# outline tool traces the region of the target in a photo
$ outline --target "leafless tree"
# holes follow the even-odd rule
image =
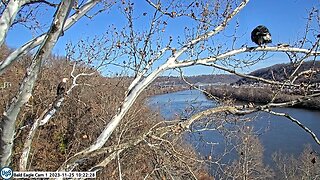
[[[240,141],[237,147],[237,151],[240,158],[236,160],[229,166],[228,166],[224,173],[225,173],[227,177],[231,177],[233,179],[273,179],[273,174],[272,170],[268,167],[263,165],[263,147],[259,141],[258,137],[255,135],[250,126],[245,126],[242,130],[238,137]]]
[[[1,61],[1,75],[12,62],[17,60],[21,55],[27,53],[32,49],[38,46],[40,46],[32,61],[22,82],[16,97],[13,98],[8,108],[3,113],[1,124],[1,167],[10,164],[10,157],[12,152],[13,142],[15,131],[15,122],[22,106],[27,103],[32,94],[33,88],[38,75],[41,70],[42,61],[48,57],[52,49],[63,32],[69,28],[80,18],[99,2],[97,1],[89,1],[80,8],[69,18],[69,14],[74,4],[74,1],[65,1],[60,3],[57,9],[51,25],[48,32],[30,41],[13,52],[5,59]],[[47,1],[8,1],[2,13],[1,19],[1,34],[0,39],[1,45],[3,44],[9,29],[14,23],[17,14],[23,6],[32,3],[41,3]]]
[[[310,146],[306,146],[303,152],[298,157],[294,157],[292,154],[291,156],[278,152],[273,154],[273,160],[275,161],[277,169],[276,170],[280,172],[279,175],[279,179],[315,179],[319,178],[319,163],[316,162],[319,160],[319,154],[313,150]]]
[[[204,163],[205,160],[189,158],[179,147],[183,132],[193,131],[192,127],[200,121],[217,114],[223,114],[237,116],[262,111],[277,115],[286,117],[301,127],[314,138],[316,142],[320,144],[318,137],[308,128],[290,115],[272,111],[272,107],[284,107],[294,105],[320,95],[319,92],[309,90],[316,85],[311,81],[304,86],[296,82],[298,78],[305,75],[312,77],[319,74],[319,69],[314,67],[300,72],[300,68],[306,60],[318,61],[319,52],[319,32],[310,26],[319,26],[319,13],[316,9],[310,13],[308,22],[314,22],[307,24],[304,37],[296,44],[285,45],[249,47],[244,45],[237,48],[236,43],[238,39],[236,35],[231,38],[232,46],[222,43],[215,43],[214,38],[224,31],[241,11],[244,11],[250,0],[220,0],[212,2],[202,1],[154,1],[148,0],[138,3],[143,3],[152,10],[145,12],[138,12],[136,2],[123,0],[117,4],[118,9],[125,22],[123,27],[108,24],[109,28],[104,37],[94,38],[89,43],[85,40],[74,45],[69,43],[67,59],[75,63],[83,64],[96,70],[107,71],[115,67],[132,76],[128,84],[119,104],[115,107],[116,111],[111,118],[101,117],[105,123],[98,137],[88,146],[73,153],[57,170],[71,171],[89,159],[103,156],[98,161],[93,163],[88,169],[97,171],[109,165],[112,160],[117,159],[119,172],[121,178],[121,158],[127,150],[142,144],[154,152],[155,167],[146,177],[153,176],[175,178],[186,172],[185,177],[196,179],[195,169],[189,165],[193,162]],[[126,128],[121,130],[118,135],[116,143],[112,144],[110,138],[114,132],[124,120],[129,111],[140,96],[152,82],[164,72],[194,66],[205,66],[210,67],[277,87],[272,100],[266,104],[260,105],[237,106],[228,101],[222,102],[220,106],[196,113],[186,120],[182,121],[178,119],[168,122],[159,122],[137,137],[122,141]],[[99,0],[90,0],[74,4],[74,1],[63,1],[57,5],[48,1],[2,1],[2,15],[0,19],[0,41],[2,45],[11,26],[18,21],[16,15],[23,6],[43,3],[57,10],[48,31],[31,40],[24,45],[16,49],[0,62],[0,74],[4,73],[14,61],[38,46],[17,93],[3,113],[0,126],[1,130],[1,167],[6,166],[10,164],[15,133],[15,124],[21,108],[27,103],[31,96],[38,76],[42,69],[41,64],[49,55],[59,37],[90,10],[98,4]],[[272,80],[245,74],[238,72],[237,68],[253,65],[268,58],[270,53],[285,53],[294,66],[294,71],[284,80]],[[47,123],[59,108],[64,101],[63,97],[58,99],[37,118],[28,136],[20,163],[20,169],[26,169],[32,138],[39,125]],[[273,101],[285,87],[295,87],[304,89],[306,93],[293,100],[279,103]],[[179,18],[184,18],[189,24],[182,28],[184,34],[174,35],[168,35],[166,31],[177,22]],[[87,71],[74,74],[75,65],[71,73],[73,83],[67,94],[78,84],[77,79],[81,76],[89,76],[95,73]],[[165,165],[173,161],[158,163],[159,159],[165,156],[169,157],[182,165],[175,168]],[[248,161],[240,160],[237,165],[245,166],[249,165]],[[145,26],[140,27],[136,22],[139,18],[143,20]],[[173,174],[177,170],[181,174]],[[128,130],[134,126],[127,126]],[[255,137],[250,137],[253,142]],[[247,171],[244,176],[249,175]],[[161,148],[160,144],[166,148]]]

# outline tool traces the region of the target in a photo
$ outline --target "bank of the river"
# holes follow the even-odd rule
[[[213,86],[206,89],[207,92],[212,95],[219,98],[224,98],[226,97],[234,99],[240,101],[244,101],[256,103],[266,103],[270,102],[273,98],[274,96],[274,92],[269,88],[265,88],[243,87],[217,86]],[[316,110],[320,110],[320,97],[315,97],[295,105],[292,107],[300,108]],[[292,95],[286,94],[282,93],[284,94],[278,94],[274,100],[274,102],[285,102],[300,98],[303,96],[297,95]],[[207,94],[204,95],[208,96]]]
[[[286,118],[272,115],[264,112],[260,112],[242,117],[240,118],[249,118],[254,119],[248,123],[259,134],[259,138],[264,148],[264,163],[274,166],[272,158],[272,153],[279,152],[292,155],[296,157],[302,152],[307,144],[310,144],[315,151],[320,152],[320,147],[312,138],[312,137],[301,128]],[[148,99],[148,105],[154,110],[159,112],[167,120],[175,118],[176,116],[185,117],[189,117],[198,111],[208,109],[216,106],[215,102],[208,99],[202,92],[195,90],[185,90],[171,93],[153,96]],[[205,131],[200,134],[195,133],[189,135],[189,141],[200,154],[204,156],[212,155],[212,144],[216,144],[213,149],[217,153],[224,150],[222,146],[224,140],[222,136],[215,131]],[[320,111],[292,108],[277,108],[273,111],[287,113],[298,119],[303,124],[310,128],[319,138],[320,134]]]
[[[188,87],[182,86],[172,86],[164,87],[153,85],[151,85],[147,90],[147,95],[150,97],[151,96],[165,94],[181,91],[189,89]]]

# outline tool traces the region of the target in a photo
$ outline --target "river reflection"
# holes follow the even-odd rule
[[[254,131],[260,133],[259,137],[264,148],[264,159],[265,163],[273,166],[273,163],[271,155],[275,152],[281,151],[283,153],[292,154],[296,156],[300,154],[304,149],[305,145],[310,144],[315,151],[320,152],[320,146],[316,144],[312,137],[299,127],[286,118],[273,115],[264,112],[260,112],[247,116],[250,117],[255,117],[255,120],[249,123],[254,127]],[[196,90],[189,90],[185,91],[181,91],[162,95],[158,95],[150,98],[147,103],[155,110],[160,112],[163,117],[167,119],[171,119],[177,117],[190,117],[194,113],[216,106],[216,105],[213,101],[209,100],[200,92]],[[212,131],[207,131],[198,136],[194,134],[189,134],[190,142],[202,155],[207,156],[214,151],[214,153],[221,153],[224,148],[220,146],[214,146],[215,148],[207,143],[208,142],[223,144],[223,138],[219,133]],[[320,111],[316,111],[292,108],[277,108],[273,111],[288,113],[300,121],[314,132],[318,136],[320,136]],[[199,142],[199,138],[205,140]]]

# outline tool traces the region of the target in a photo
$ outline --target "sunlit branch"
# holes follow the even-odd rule
[[[304,75],[311,75],[309,74],[320,72],[320,69],[311,69],[303,71],[298,74],[292,79],[292,83],[296,81],[297,79],[298,78]]]
[[[184,75],[183,74],[182,68],[181,70],[179,67],[180,76],[185,83],[191,87],[200,91],[205,94],[209,96],[209,98],[210,98],[217,101],[219,100],[218,98],[212,95],[208,92],[206,90],[202,90],[202,89],[186,80]]]
[[[299,98],[295,100],[285,102],[281,103],[271,103],[264,105],[256,105],[252,107],[245,107],[245,109],[242,105],[234,106],[221,106],[212,108],[196,113],[186,120],[178,123],[179,124],[175,126],[179,126],[184,129],[190,129],[191,125],[196,121],[202,118],[207,117],[214,114],[225,112],[225,113],[229,113],[235,115],[244,115],[249,114],[260,111],[260,110],[264,110],[277,107],[290,107],[305,101],[311,98],[312,97],[319,97],[320,93],[318,93],[305,97]],[[173,129],[177,127],[166,127],[163,131],[169,131],[166,128],[171,128]]]
[[[141,72],[137,72],[137,75],[128,88],[127,93],[125,94],[127,94],[139,83],[141,79],[148,71],[152,66],[154,62],[160,58],[168,49],[171,49],[168,47],[166,47],[162,49],[154,56],[156,57],[153,57],[149,60],[147,64],[143,69]]]
[[[244,0],[244,1],[240,3],[238,7],[234,9],[232,13],[227,17],[224,20],[221,24],[216,27],[211,31],[205,33],[197,37],[186,44],[179,50],[177,51],[173,54],[173,58],[169,58],[167,63],[169,64],[168,68],[177,68],[173,66],[177,63],[173,62],[183,53],[189,48],[195,45],[201,41],[205,40],[209,38],[222,31],[227,25],[232,18],[237,14],[246,6],[249,1],[250,0]]]
[[[232,12],[224,21],[213,30],[206,33],[192,40],[180,49],[175,52],[166,62],[151,73],[144,79],[135,86],[130,92],[123,102],[123,103],[114,117],[110,121],[97,139],[95,143],[88,148],[76,154],[71,158],[69,162],[68,161],[60,167],[60,170],[64,170],[66,169],[70,170],[75,167],[77,159],[82,157],[91,152],[100,149],[107,141],[111,135],[135,101],[144,89],[151,83],[163,72],[168,69],[171,64],[174,64],[178,57],[186,51],[190,47],[216,34],[225,28],[228,22],[238,13],[244,8],[249,1],[245,0],[236,8]]]
[[[214,62],[218,60],[225,59],[242,53],[249,52],[288,52],[301,53],[308,54],[311,56],[316,56],[320,55],[320,51],[311,51],[308,49],[298,48],[288,47],[276,46],[274,47],[268,46],[266,47],[244,47],[239,49],[231,50],[227,52],[219,54],[220,55],[200,59],[190,60],[186,60],[170,64],[169,68],[177,68],[186,67],[194,65],[200,65],[206,63]]]
[[[259,77],[247,74],[240,73],[234,70],[233,70],[226,68],[226,67],[211,63],[198,63],[205,66],[208,66],[212,67],[231,73],[241,77],[255,80],[269,84],[275,85],[279,85],[292,86],[298,87],[301,86],[297,84],[293,84],[284,82],[275,81],[267,79],[266,79]]]
[[[314,132],[304,125],[298,120],[286,113],[281,113],[273,111],[269,109],[268,109],[264,110],[264,111],[274,115],[285,117],[293,122],[303,129],[309,134],[310,134],[317,144],[320,145],[320,141],[316,134]]]
[[[0,75],[4,73],[5,70],[15,61],[20,57],[41,44],[44,40],[46,36],[45,32],[44,34],[41,35],[31,40],[11,53],[4,61],[0,62]],[[68,29],[73,25],[90,10],[100,1],[98,0],[88,0],[86,4],[85,4],[76,12],[66,20],[64,24],[63,31],[65,31]]]
[[[0,22],[0,44],[1,46],[4,42],[8,31],[15,19],[18,12],[23,5],[29,2],[29,0],[20,0],[18,1],[14,0],[10,0],[6,6],[6,7],[2,14],[1,13]]]
[[[122,151],[135,146],[141,143],[145,142],[149,147],[157,146],[157,143],[151,143],[146,140],[149,138],[155,139],[164,142],[171,144],[169,141],[162,138],[169,133],[173,133],[178,134],[182,133],[186,131],[190,131],[192,124],[201,119],[217,113],[226,113],[236,115],[244,115],[249,114],[263,110],[267,110],[274,107],[285,107],[293,105],[298,103],[303,100],[297,100],[284,103],[272,103],[270,104],[245,108],[241,105],[242,106],[224,106],[216,107],[196,113],[186,120],[176,120],[170,121],[160,122],[151,127],[147,133],[144,133],[144,135],[121,144],[101,148],[91,152],[87,153],[78,154],[78,156],[74,156],[69,159],[65,163],[62,167],[66,166],[68,164],[72,164],[79,159],[86,157],[94,157],[103,154],[110,154],[104,161],[100,163],[95,167],[99,169],[106,166],[111,160],[115,158],[118,151]],[[204,161],[192,158],[190,159],[198,162],[202,162]],[[186,156],[180,153],[175,150],[175,153],[184,157]],[[316,95],[320,97],[320,93]],[[185,157],[189,159],[189,157]],[[75,166],[71,166],[71,168]]]
[[[1,149],[0,153],[1,157],[1,165],[2,167],[10,164],[13,144],[13,140],[15,131],[15,123],[18,115],[20,111],[24,104],[28,102],[32,94],[33,88],[37,79],[38,75],[40,71],[43,60],[49,56],[51,51],[58,39],[62,31],[64,22],[69,13],[74,1],[67,1],[61,2],[53,20],[50,28],[46,35],[45,39],[38,50],[33,58],[31,63],[27,70],[26,74],[21,83],[18,91],[15,97],[13,97],[9,106],[3,114],[2,119],[0,126],[1,140]]]
[[[93,171],[97,172],[101,170],[109,164],[112,160],[116,158],[117,154],[118,154],[125,150],[125,148],[121,149],[117,151],[112,152],[110,155],[101,162],[89,169],[89,171]]]
[[[27,165],[32,143],[35,133],[38,128],[39,127],[45,125],[59,110],[63,103],[65,99],[65,96],[60,96],[62,97],[57,97],[49,106],[49,107],[45,109],[41,115],[35,120],[32,126],[24,143],[24,147],[20,159],[20,170],[26,170]],[[75,76],[76,63],[74,63],[73,68],[71,72],[72,82],[72,84],[68,90],[67,90],[65,95],[70,95],[72,91],[76,87],[81,85],[77,83],[78,78],[82,76],[90,76],[94,74],[94,72],[92,73],[80,73],[76,75]]]

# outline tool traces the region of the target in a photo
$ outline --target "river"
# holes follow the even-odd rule
[[[286,118],[273,115],[263,112],[251,114],[250,117],[255,117],[254,121],[250,122],[256,132],[260,133],[259,138],[264,148],[264,162],[272,167],[273,165],[272,154],[281,151],[282,153],[291,154],[297,157],[304,149],[305,145],[310,144],[315,152],[320,152],[320,146],[314,141],[310,135],[306,133],[303,129]],[[171,119],[175,117],[189,117],[194,113],[216,106],[215,102],[206,98],[202,93],[196,90],[185,90],[151,97],[148,101],[148,105],[154,110],[159,112],[166,119]],[[275,108],[274,111],[288,113],[297,119],[306,126],[310,128],[319,138],[320,136],[320,111],[316,111],[303,109],[289,108]],[[212,148],[207,142],[217,143],[222,144],[223,138],[221,135],[213,131],[202,133],[200,138],[205,140],[200,142],[198,136],[190,135],[189,140],[199,153],[205,156],[210,155]],[[223,147],[216,146],[216,152],[222,151]]]

